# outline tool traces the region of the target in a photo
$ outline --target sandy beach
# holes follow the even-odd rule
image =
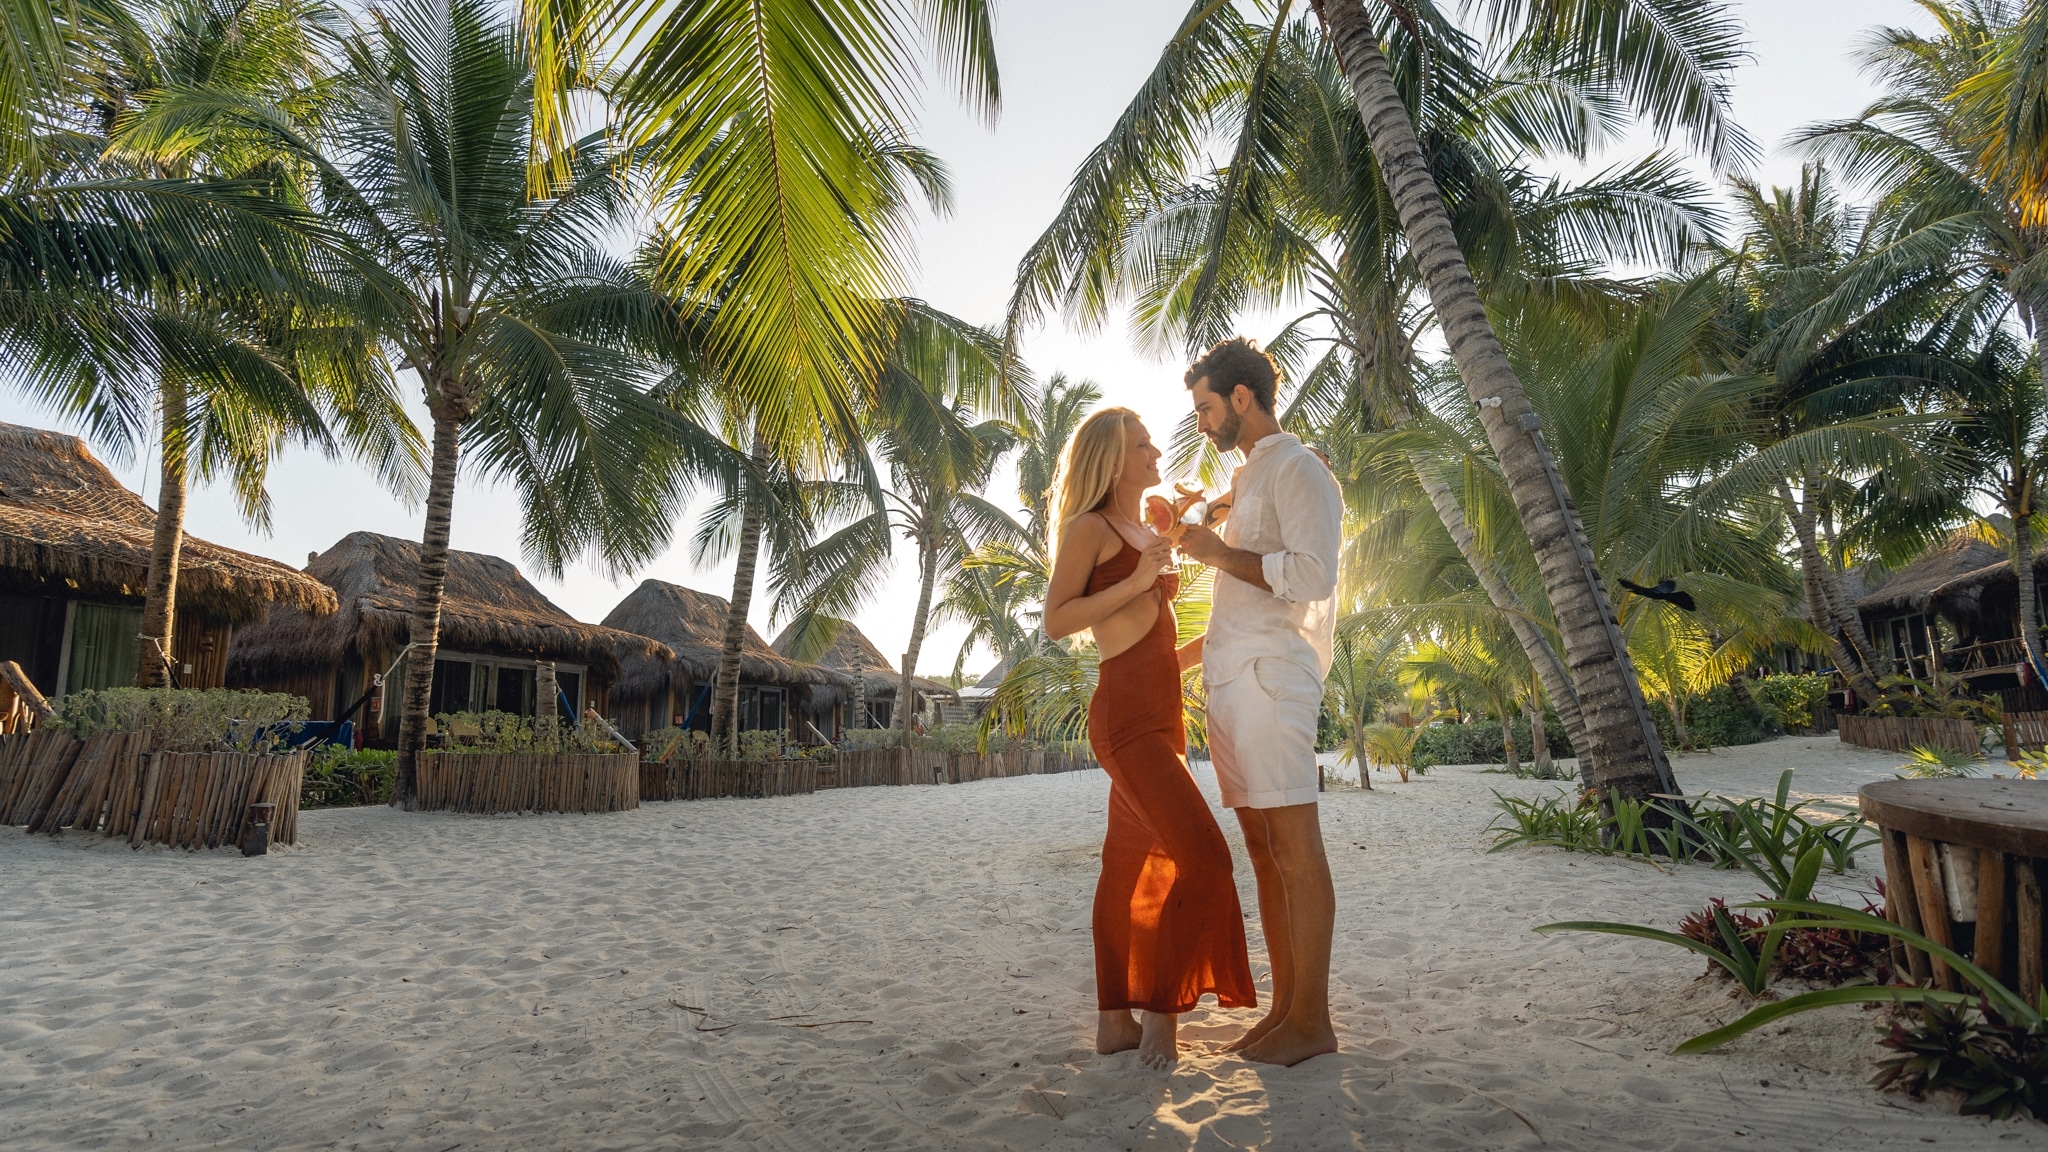
[[[1182,1031],[1192,1051],[1169,1076],[1090,1051],[1093,1006],[1088,913],[1108,784],[1100,772],[922,788],[866,788],[799,798],[653,804],[626,815],[492,818],[368,809],[306,813],[299,847],[255,860],[0,831],[0,1125],[9,1148],[613,1149],[743,1147],[774,1149],[1537,1148],[2048,1148],[2048,1125],[1958,1118],[1952,1102],[1872,1092],[1873,1015],[1848,1008],[1810,1015],[1712,1056],[1673,1058],[1673,1044],[1743,1008],[1694,958],[1648,942],[1529,932],[1550,919],[1609,918],[1668,926],[1712,896],[1750,897],[1742,875],[1529,850],[1485,854],[1492,788],[1531,796],[1559,786],[1463,768],[1326,794],[1324,818],[1339,898],[1333,1000],[1344,1053],[1280,1070],[1205,1051],[1251,1022],[1253,1012],[1197,1011]],[[1782,767],[1798,767],[1798,794],[1844,799],[1900,757],[1843,748],[1832,738],[1794,739],[1682,758],[1677,769],[1688,792],[1768,793]],[[1870,889],[1875,856],[1822,888],[1843,898]],[[1264,946],[1253,928],[1253,961],[1264,988]]]

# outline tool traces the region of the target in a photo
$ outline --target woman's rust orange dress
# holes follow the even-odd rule
[[[1131,649],[1103,661],[1089,712],[1089,742],[1112,781],[1107,830],[1093,916],[1099,1009],[1181,1013],[1191,1010],[1205,993],[1213,993],[1224,1008],[1256,1006],[1243,920],[1227,844],[1186,766],[1182,695],[1171,601],[1178,591],[1178,577],[1163,573],[1157,586],[1161,608],[1153,628]],[[1092,571],[1086,593],[1094,595],[1131,575],[1141,552],[1125,541],[1120,552]]]

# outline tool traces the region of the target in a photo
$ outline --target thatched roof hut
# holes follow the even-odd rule
[[[621,647],[616,654],[622,672],[613,696],[623,730],[632,735],[678,722],[701,728],[708,725],[707,686],[714,680],[720,659],[729,600],[659,580],[645,580],[604,618],[605,627],[658,640],[674,653],[673,664],[660,664]],[[849,682],[840,673],[811,663],[788,659],[774,650],[749,625],[743,638],[740,662],[742,728],[797,728],[805,710],[822,700],[828,701]]]
[[[238,635],[231,663],[240,674],[258,678],[312,665],[337,664],[349,653],[396,652],[409,641],[419,561],[419,543],[368,532],[354,532],[312,559],[306,570],[332,588],[341,603],[338,611],[321,619],[282,609],[263,625]],[[666,646],[650,638],[583,623],[565,613],[523,577],[515,565],[497,556],[451,550],[437,645],[443,649],[550,660],[574,660],[616,679],[621,652],[658,664],[672,658]]]
[[[1970,532],[1958,532],[1936,547],[1918,556],[1855,600],[1856,607],[1866,615],[1876,617],[1932,611],[1954,616],[1968,616],[1978,613],[1985,590],[1991,585],[2013,583],[2011,557],[2001,548]],[[2037,569],[2048,556],[2036,555]]]
[[[0,578],[11,592],[140,602],[153,548],[156,512],[121,484],[78,438],[50,431],[0,423]],[[178,595],[180,606],[232,625],[257,619],[273,603],[315,616],[335,611],[335,594],[318,580],[276,561],[187,536],[181,552]]]
[[[891,699],[901,686],[901,672],[851,621],[833,617],[817,617],[817,624],[833,637],[832,642],[818,658],[818,664],[841,673],[849,679],[856,674],[861,676],[865,693],[872,699]],[[932,696],[949,697],[955,693],[951,686],[922,677],[913,677],[915,690]],[[787,654],[795,647],[794,625],[778,635],[773,644],[776,651]]]
[[[657,580],[645,580],[604,618],[606,628],[659,640],[674,653],[674,669],[686,672],[696,684],[707,683],[714,677],[722,654],[725,622],[731,603],[722,597]],[[842,685],[844,678],[821,666],[788,659],[772,648],[749,625],[741,649],[741,680],[773,684]],[[661,687],[670,669],[622,650],[618,655],[622,671],[616,690],[638,696]]]

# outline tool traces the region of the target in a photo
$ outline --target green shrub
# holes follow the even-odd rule
[[[1881,1089],[1901,1089],[1918,1099],[1930,1090],[1954,1089],[1962,1095],[1962,1114],[1983,1114],[2000,1121],[2021,1113],[2039,1120],[2048,1119],[2048,1027],[2040,1021],[2007,1020],[1987,998],[1974,1006],[1928,1002],[1906,1007],[1881,1044],[1899,1054],[1882,1061],[1874,1083]]]
[[[1783,674],[1763,676],[1751,683],[1751,694],[1758,704],[1772,714],[1781,728],[1786,731],[1813,730],[1817,719],[1817,711],[1827,700],[1832,684],[1831,676],[1816,674]]]
[[[460,754],[540,753],[544,754],[609,753],[627,751],[599,727],[570,724],[555,716],[527,717],[498,711],[443,713],[434,717],[443,751]]]
[[[302,784],[301,807],[307,809],[370,805],[388,803],[395,778],[396,751],[371,749],[353,750],[337,745],[326,745],[314,751],[307,763]]]
[[[845,729],[841,738],[841,747],[851,750],[864,750],[904,746],[906,735],[902,730],[891,728],[876,729],[870,728]]]
[[[1768,717],[1759,709],[1743,703],[1729,685],[1720,685],[1701,695],[1693,697],[1685,711],[1688,742],[1679,740],[1667,706],[1661,701],[1651,701],[1650,709],[1661,738],[1668,747],[1689,746],[1696,749],[1735,746],[1757,743],[1771,738]]]
[[[1500,723],[1490,719],[1478,719],[1462,724],[1432,724],[1424,727],[1414,749],[1414,770],[1424,772],[1431,767],[1448,764],[1496,764],[1505,762],[1505,747]],[[1553,758],[1571,757],[1575,755],[1561,722],[1554,713],[1545,712],[1545,732]],[[1518,759],[1525,763],[1532,757],[1531,729],[1525,717],[1517,716],[1514,727]]]
[[[308,719],[309,709],[305,698],[285,694],[209,689],[110,688],[69,693],[54,704],[56,714],[47,724],[69,730],[81,740],[104,731],[147,732],[149,748],[164,751],[268,751],[275,743],[277,734],[272,725]]]

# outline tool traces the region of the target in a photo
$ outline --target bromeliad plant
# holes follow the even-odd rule
[[[1762,996],[1772,980],[1780,945],[1788,931],[1806,925],[1794,916],[1775,916],[1765,923],[1739,922],[1723,904],[1715,903],[1708,908],[1714,940],[1644,926],[1600,921],[1566,921],[1539,926],[1535,931],[1544,934],[1563,931],[1581,931],[1637,937],[1667,943],[1701,954],[1735,978],[1744,992],[1753,998]],[[1814,844],[1796,861],[1785,883],[1786,902],[1802,902],[1808,897],[1822,865],[1823,849]]]

